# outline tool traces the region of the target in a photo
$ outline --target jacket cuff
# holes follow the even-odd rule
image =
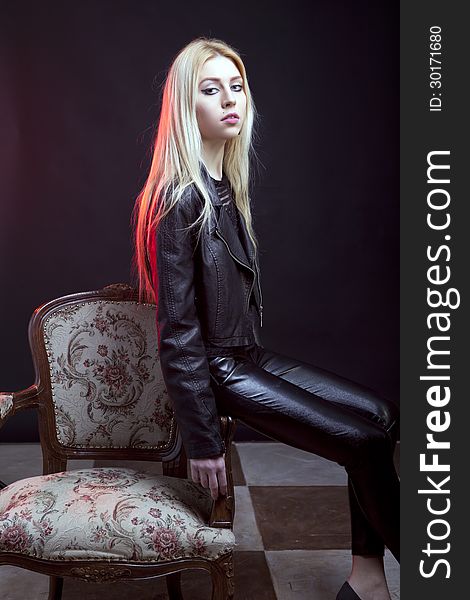
[[[220,444],[208,443],[191,445],[187,448],[185,444],[185,450],[188,458],[193,459],[214,458],[220,456],[226,452],[226,445],[223,439]]]

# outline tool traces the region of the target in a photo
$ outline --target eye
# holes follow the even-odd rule
[[[207,88],[204,90],[201,91],[206,95],[213,95],[215,94],[209,93],[212,90],[216,90],[219,88],[211,87],[209,88]],[[242,91],[243,87],[243,85],[241,84],[234,84],[230,87],[237,87],[241,88],[235,91]]]

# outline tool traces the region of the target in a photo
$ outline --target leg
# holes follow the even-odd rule
[[[399,431],[399,409],[395,404],[381,397],[373,390],[328,371],[290,357],[262,348],[256,348],[255,363],[272,373],[294,384],[323,398],[342,405],[364,416],[371,421],[378,424],[389,433],[392,443],[392,459]],[[350,477],[348,475],[348,490],[351,518],[352,546],[352,554],[364,556],[384,556],[384,542],[366,517],[358,502]]]
[[[358,541],[355,551],[366,554],[377,554],[379,543],[383,554],[383,540],[397,559],[399,558],[399,482],[393,463],[394,427],[398,420],[397,409],[390,403],[380,402],[371,390],[308,364],[257,346],[247,353],[232,357],[211,359],[209,363],[215,384],[214,391],[220,411],[225,411],[263,433],[290,445],[312,452],[345,466],[353,486],[363,521],[373,533],[373,538]]]
[[[399,409],[395,404],[381,397],[373,390],[328,371],[301,361],[261,348],[257,348],[256,364],[274,374],[287,380],[294,384],[333,402],[341,404],[383,427],[389,434],[392,441],[392,458],[399,431]],[[351,518],[352,544],[352,554],[366,556],[384,556],[384,545],[382,539],[372,526],[359,505],[349,476],[348,479],[348,490]]]

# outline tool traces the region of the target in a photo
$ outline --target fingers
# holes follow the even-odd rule
[[[199,474],[195,461],[192,459],[190,459],[190,470],[191,478],[195,483],[199,483]]]
[[[227,484],[224,455],[216,458],[200,459],[190,459],[190,471],[192,480],[196,483],[200,483],[205,488],[210,490],[212,499],[217,499],[219,492],[223,495],[227,495]]]
[[[207,489],[209,487],[208,482],[208,478],[207,473],[200,473],[200,482],[201,486]]]
[[[210,471],[208,474],[208,478],[209,486],[211,491],[211,495],[214,500],[217,499],[219,491],[218,484],[217,475],[215,471]]]

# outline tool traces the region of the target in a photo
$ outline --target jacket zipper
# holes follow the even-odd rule
[[[260,327],[264,326],[263,325],[263,320],[262,315],[263,313],[262,296],[259,271],[256,259],[254,259],[254,263],[256,268],[256,275],[254,270],[250,266],[243,262],[238,259],[231,251],[229,246],[227,242],[220,232],[216,226],[215,231],[218,236],[225,244],[230,254],[238,263],[247,268],[251,271],[257,279],[260,296]],[[250,291],[248,295],[247,306],[247,312],[249,309],[249,303],[253,287],[254,281],[251,286]]]
[[[218,236],[225,244],[229,252],[229,253],[238,263],[247,268],[252,272],[254,277],[256,277],[255,271],[248,265],[245,263],[239,260],[232,252],[227,242],[218,229],[216,227],[215,231]],[[249,308],[249,304],[254,282],[251,285],[250,290],[247,301],[246,308],[246,312],[248,312]]]

